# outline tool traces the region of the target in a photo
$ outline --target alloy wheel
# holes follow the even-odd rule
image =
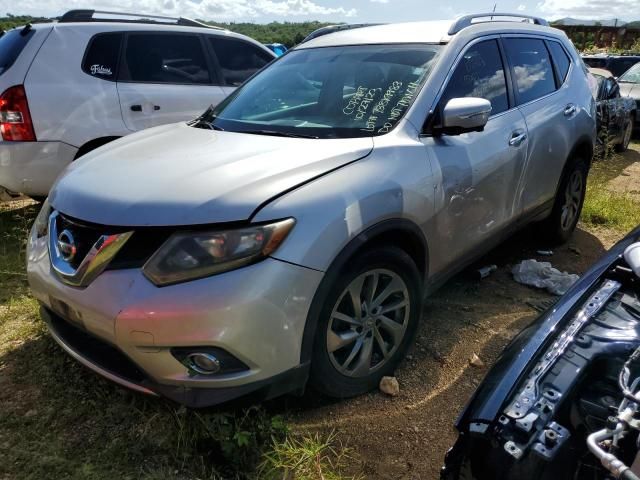
[[[583,193],[583,177],[582,172],[578,170],[574,170],[571,175],[565,189],[565,200],[561,212],[561,228],[564,230],[569,230],[572,226],[578,215]]]
[[[326,347],[332,364],[337,371],[348,377],[364,377],[378,370],[390,360],[402,342],[406,332],[410,316],[410,300],[407,285],[399,275],[388,269],[374,269],[361,274],[350,282],[341,294],[333,308],[328,325]]]

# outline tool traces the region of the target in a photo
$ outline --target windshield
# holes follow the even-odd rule
[[[342,138],[381,135],[391,130],[403,116],[416,97],[442,46],[429,44],[406,45],[384,45],[346,46],[293,50],[255,76],[219,105],[205,114],[200,121],[207,122],[212,128],[229,131],[276,135],[306,136],[316,138]]]
[[[640,63],[637,63],[628,70],[621,76],[620,76],[618,80],[619,82],[634,83],[640,83]]]

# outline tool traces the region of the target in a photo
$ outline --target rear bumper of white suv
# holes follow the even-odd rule
[[[12,192],[25,194],[31,196],[46,196],[55,180],[68,164],[72,162],[77,151],[77,148],[62,142],[53,141],[31,142],[0,142],[0,186]]]

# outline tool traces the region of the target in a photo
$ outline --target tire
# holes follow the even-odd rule
[[[634,114],[632,113],[629,118],[624,130],[622,141],[614,147],[616,152],[621,153],[627,150],[633,133],[634,127]]]
[[[541,229],[542,234],[546,240],[553,244],[561,244],[567,242],[575,229],[580,216],[585,196],[588,171],[589,170],[586,162],[580,158],[572,159],[564,172],[558,189],[551,214],[547,219],[542,222]]]
[[[376,247],[350,259],[322,300],[313,349],[309,384],[319,392],[331,397],[346,398],[359,395],[378,387],[381,377],[393,374],[397,365],[403,358],[415,335],[421,313],[423,295],[420,274],[411,258],[401,249],[394,247]],[[357,299],[358,310],[353,298]]]

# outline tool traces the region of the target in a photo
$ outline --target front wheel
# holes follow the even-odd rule
[[[376,388],[383,376],[393,374],[395,368],[405,354],[414,336],[419,321],[422,302],[422,296],[420,275],[412,259],[403,250],[393,247],[371,249],[349,261],[348,265],[340,274],[323,301],[314,346],[310,379],[312,386],[328,396],[342,398],[355,396]]]
[[[552,212],[550,216],[542,223],[542,234],[552,243],[559,244],[564,243],[568,240],[575,229],[580,216],[585,196],[588,170],[587,164],[581,159],[574,159],[567,168],[562,177],[556,196]]]
[[[620,153],[621,153],[627,150],[633,133],[634,127],[634,114],[632,113],[629,118],[626,124],[622,140],[620,143],[615,145],[615,150]]]

